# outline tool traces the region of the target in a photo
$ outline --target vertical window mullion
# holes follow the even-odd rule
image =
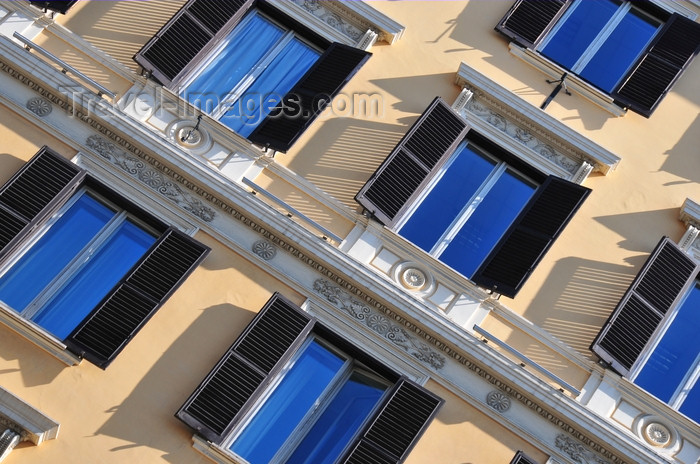
[[[505,162],[501,161],[495,166],[493,170],[466,205],[460,214],[455,219],[436,243],[429,253],[433,256],[438,257],[448,247],[450,243],[459,232],[462,227],[468,222],[469,218],[479,206],[486,196],[506,170],[508,166]]]
[[[620,23],[631,9],[631,4],[628,2],[624,2],[618,9],[585,51],[572,67],[571,71],[577,73],[581,72]]]
[[[22,314],[23,317],[30,319],[39,314],[41,310],[72,278],[81,268],[89,262],[92,258],[109,239],[126,218],[126,211],[121,211],[112,218],[75,257],[64,269],[50,284],[46,286],[44,291],[39,294],[35,300],[30,303]]]
[[[690,391],[697,383],[700,379],[700,352],[695,361],[693,368],[689,370],[688,374],[681,383],[669,402],[669,405],[674,409],[680,409],[688,395]]]

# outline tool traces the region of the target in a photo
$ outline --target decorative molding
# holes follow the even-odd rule
[[[479,100],[471,98],[465,108],[466,110],[490,124],[519,143],[531,149],[541,156],[557,165],[573,176],[581,163],[570,158],[564,155],[550,144],[543,141],[533,132],[516,124],[512,121],[493,109],[486,106]]]
[[[10,430],[14,432],[20,436],[20,440],[23,441],[28,439],[28,433],[25,431],[17,424],[13,421],[5,417],[0,414],[0,430]]]
[[[369,28],[365,33],[357,42],[355,46],[360,49],[367,51],[371,49],[371,48],[376,42],[378,38],[378,34]]]
[[[511,406],[511,399],[504,393],[498,390],[495,390],[488,393],[486,398],[487,404],[495,410],[501,413],[505,412],[509,410]]]
[[[276,256],[277,252],[277,248],[270,242],[266,240],[259,240],[254,243],[252,247],[252,251],[263,259],[267,261],[271,260]]]
[[[26,107],[31,111],[37,115],[41,117],[46,116],[52,112],[53,108],[50,102],[44,98],[40,97],[34,97],[27,101]]]
[[[410,290],[419,290],[423,288],[426,284],[428,280],[425,273],[422,270],[415,267],[408,267],[401,272],[400,277],[401,284],[406,288]]]
[[[41,444],[43,441],[57,438],[59,430],[59,424],[0,386],[0,428],[4,429],[7,428],[19,434],[22,441],[30,441],[37,445]]]
[[[643,430],[643,437],[650,445],[657,447],[667,447],[671,441],[672,437],[671,431],[665,425],[658,422],[651,422],[645,426]]]
[[[621,160],[618,156],[610,152],[550,115],[529,103],[462,62],[457,73],[456,84],[471,90],[483,106],[492,110],[499,116],[508,120],[515,126],[528,133],[539,140],[544,144],[551,146],[554,150],[579,163],[585,161],[595,166],[595,170],[605,174],[615,169]]]
[[[2,462],[10,453],[20,441],[20,435],[14,431],[10,429],[6,429],[0,436],[0,462]]]
[[[560,434],[556,437],[555,446],[570,457],[574,463],[581,464],[610,464],[609,462],[597,456],[583,445],[565,434]]]
[[[129,156],[114,144],[97,135],[90,135],[86,141],[86,145],[91,148],[101,156],[112,163],[156,192],[172,201],[182,208],[206,222],[211,222],[216,214],[214,210],[199,199],[186,192],[178,183],[167,180],[162,173],[148,166],[140,159]]]
[[[680,216],[680,220],[688,226],[692,225],[697,228],[700,228],[700,204],[697,203],[689,198],[686,199],[681,207]]]
[[[522,393],[465,356],[450,345],[429,334],[413,323],[407,320],[359,288],[295,246],[259,224],[239,211],[229,203],[212,194],[159,160],[92,116],[87,109],[75,107],[66,101],[64,96],[58,96],[31,77],[15,69],[8,63],[0,60],[0,70],[32,89],[69,114],[77,118],[98,132],[109,138],[114,145],[123,148],[161,173],[202,199],[265,238],[304,264],[315,270],[337,284],[350,294],[374,308],[390,319],[395,321],[449,357],[505,392],[511,397],[568,434],[572,435],[616,464],[622,464],[626,462],[602,445],[585,435],[567,421],[561,419],[527,395]]]
[[[360,301],[351,297],[349,293],[339,287],[324,279],[317,279],[314,283],[314,290],[319,294],[354,318],[365,323],[371,329],[397,346],[403,349],[418,360],[428,364],[438,370],[443,368],[445,364],[445,358],[423,342],[418,341],[403,328],[392,322],[386,317],[371,309]]]
[[[582,184],[587,178],[593,170],[594,166],[584,160],[572,178],[571,181],[578,184]]]
[[[344,18],[340,15],[331,11],[325,5],[330,2],[315,0],[291,0],[296,4],[315,17],[320,19],[333,28],[357,42],[364,34],[363,30],[351,24]]]

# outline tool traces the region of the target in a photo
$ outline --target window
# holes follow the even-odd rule
[[[655,249],[593,343],[592,350],[613,368],[642,388],[694,420],[700,423],[700,390],[697,379],[700,374],[700,344],[697,337],[700,326],[700,282],[698,278],[700,266],[668,239],[664,238]]]
[[[208,249],[184,234],[167,226],[87,176],[81,169],[45,147],[0,189],[0,220],[4,228],[0,242],[0,302],[65,343],[71,350],[104,368],[184,279],[208,253]]]
[[[213,443],[251,464],[286,463],[332,463],[355,457],[390,463],[402,462],[441,404],[441,400],[417,385],[397,375],[375,360],[319,324],[280,295],[275,294],[180,410],[176,415]],[[266,350],[257,349],[259,343],[266,343]]]
[[[254,143],[280,151],[287,151],[306,128],[371,55],[363,50],[342,44],[329,42],[264,1],[232,0],[213,2],[206,0],[189,0],[173,18],[133,57],[148,74],[181,95],[196,107],[208,113]]]
[[[531,458],[527,456],[524,452],[520,451],[518,451],[512,460],[510,464],[535,464],[535,461]]]
[[[405,238],[481,286],[511,297],[515,296],[541,258],[588,195],[590,190],[554,176],[545,176],[476,132],[440,98],[436,98],[356,196],[357,201],[377,219]]]
[[[528,48],[535,50],[567,70],[612,96],[621,106],[630,108],[648,117],[696,53],[700,45],[700,25],[676,13],[672,14],[649,1],[639,2],[607,0],[558,0],[542,1],[518,0],[496,28],[510,38]],[[535,15],[537,20],[530,20]]]
[[[272,110],[319,58],[321,53],[292,31],[287,30],[258,11],[251,11],[212,54],[210,58],[184,86],[183,96],[199,109],[210,113],[242,136],[248,136],[253,130]]]

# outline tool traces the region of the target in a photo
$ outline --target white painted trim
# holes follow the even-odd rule
[[[680,215],[680,220],[688,226],[692,225],[700,229],[700,205],[696,202],[689,198],[686,198],[681,208]]]
[[[513,121],[536,129],[536,135],[553,139],[556,143],[557,148],[568,151],[567,156],[579,163],[583,160],[595,166],[596,171],[607,174],[616,168],[621,158],[612,153],[550,115],[529,103],[462,62],[457,73],[456,84],[474,92],[477,98],[482,98],[506,108],[511,116],[519,118]]]
[[[11,421],[22,428],[23,436],[26,432],[26,439],[39,446],[43,441],[57,438],[60,425],[37,409],[22,400],[7,390],[0,386],[0,416],[4,417]]]
[[[37,325],[21,316],[21,315],[0,301],[0,322],[20,335],[36,345],[65,364],[71,366],[80,364],[81,358],[67,350],[66,345]]]

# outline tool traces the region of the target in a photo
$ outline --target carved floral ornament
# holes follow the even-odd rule
[[[573,463],[580,464],[610,464],[609,462],[601,458],[596,455],[582,444],[565,434],[560,434],[556,437],[555,446],[559,449],[571,459]]]
[[[52,112],[53,108],[50,102],[46,99],[42,97],[35,97],[28,100],[26,106],[32,112],[41,117],[46,116]]]
[[[153,190],[169,199],[182,208],[206,222],[211,222],[216,214],[214,210],[208,206],[200,199],[186,192],[181,186],[165,177],[162,173],[149,166],[141,159],[131,156],[119,149],[116,145],[97,135],[90,135],[85,144],[101,156],[134,177]]]
[[[511,405],[511,400],[508,395],[503,392],[498,390],[495,390],[488,393],[486,399],[488,405],[497,411],[501,413],[505,412],[510,409]]]

